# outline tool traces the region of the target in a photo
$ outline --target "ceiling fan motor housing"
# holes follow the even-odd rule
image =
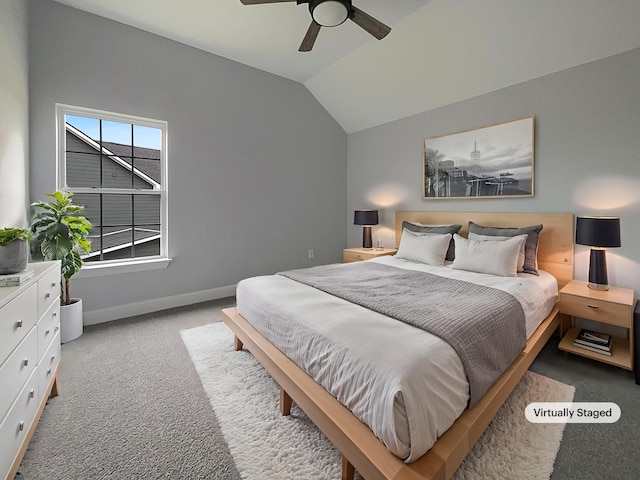
[[[332,27],[337,26],[343,23],[352,15],[351,0],[309,0],[309,10],[314,21],[318,24],[324,27]]]

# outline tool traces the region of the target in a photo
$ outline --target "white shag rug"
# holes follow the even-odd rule
[[[233,347],[233,334],[222,322],[181,331],[181,335],[201,380],[241,476],[246,480],[284,480],[288,479],[327,480],[341,479],[341,456],[329,441],[294,403],[289,417],[282,417],[279,411],[279,388],[272,378],[247,350],[235,351]],[[526,404],[543,401],[568,402],[573,400],[574,388],[538,374],[528,371],[455,474],[454,479],[507,479],[536,480],[549,479],[564,431],[564,424],[534,424],[527,421],[524,414]]]

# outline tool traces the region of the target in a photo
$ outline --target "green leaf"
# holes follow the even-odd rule
[[[87,237],[91,230],[92,226],[90,221],[84,217],[79,215],[85,208],[81,206],[72,204],[73,193],[65,189],[47,194],[52,200],[48,202],[38,201],[32,203],[33,207],[43,210],[33,215],[31,228],[33,232],[32,251],[41,252],[45,260],[61,260],[62,275],[67,281],[82,268],[83,262],[80,252],[90,253],[90,242]]]

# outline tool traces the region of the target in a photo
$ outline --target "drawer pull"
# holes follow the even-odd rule
[[[50,293],[45,293],[44,298],[47,299],[50,297]]]
[[[52,318],[53,316],[53,318],[57,317],[57,312],[53,312]]]
[[[601,308],[597,305],[586,304],[588,305],[586,306],[592,309],[598,309]]]
[[[24,425],[25,427],[24,421],[20,421],[22,422],[19,422],[18,429],[20,432],[24,430]]]
[[[23,322],[22,320],[18,320],[17,322],[16,320],[16,328],[21,328],[23,326]]]
[[[51,362],[53,362],[55,360],[56,356],[54,355],[52,355],[51,358]]]
[[[45,331],[45,336],[49,335],[50,331],[51,330],[47,329]]]
[[[35,396],[35,390],[33,389],[29,391],[29,398],[34,398]]]
[[[48,370],[47,368],[46,374],[49,375],[50,375],[52,371],[50,367]]]
[[[56,286],[56,282],[52,282],[51,285],[51,287],[55,287]]]
[[[54,333],[57,333],[59,329],[59,328],[57,325],[54,329]]]
[[[29,360],[28,359],[24,359],[23,362],[23,366],[28,366],[29,362]]]

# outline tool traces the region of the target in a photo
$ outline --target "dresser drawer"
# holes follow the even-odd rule
[[[60,335],[58,332],[54,337],[54,338],[48,350],[46,351],[38,365],[38,383],[40,394],[44,395],[53,377],[53,375],[60,361],[61,352]]]
[[[1,311],[0,332],[0,363],[11,354],[15,348],[29,332],[36,323],[38,318],[37,311],[37,286],[35,283],[3,307]]]
[[[57,301],[60,295],[60,275],[59,270],[55,269],[37,282],[38,294],[38,317],[43,315],[55,301]]]
[[[44,353],[49,347],[53,339],[60,329],[60,306],[58,302],[54,302],[49,308],[49,309],[40,319],[37,326],[38,334],[38,359],[40,359]]]
[[[620,327],[631,328],[631,307],[627,305],[613,303],[595,299],[589,299],[561,293],[559,299],[559,308],[562,313],[578,317],[597,321],[611,325],[622,326]]]
[[[48,388],[52,378],[60,361],[60,334],[58,333],[49,347],[38,364],[38,387],[40,390],[40,395],[44,395]]]
[[[0,420],[3,418],[16,397],[17,392],[19,392],[35,368],[38,360],[37,351],[37,329],[33,327],[31,331],[24,339],[5,362],[0,367],[0,384],[2,387],[0,391]]]
[[[38,390],[38,376],[36,370],[31,375],[23,388],[18,395],[11,409],[0,425],[0,456],[0,471],[4,476],[9,470],[14,460],[36,414],[40,402]]]

